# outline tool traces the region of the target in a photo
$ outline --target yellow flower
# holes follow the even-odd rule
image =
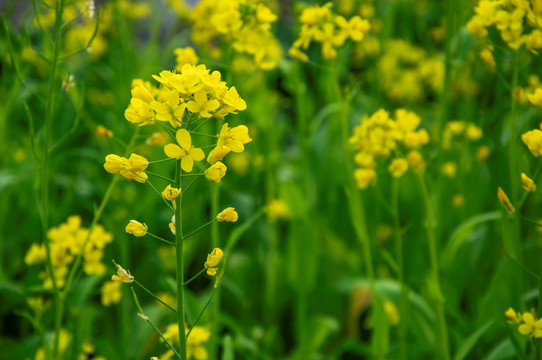
[[[388,168],[393,177],[398,178],[400,178],[408,169],[408,161],[403,158],[396,158],[395,160],[394,158]]]
[[[522,315],[522,319],[523,323],[518,328],[518,332],[523,335],[529,335],[532,337],[538,338],[542,337],[542,319],[535,319],[531,313],[527,312]]]
[[[217,216],[217,220],[220,222],[225,222],[223,221],[230,222],[236,222],[238,219],[238,214],[233,207],[229,207],[220,212]]]
[[[522,134],[522,140],[529,150],[533,156],[538,157],[542,154],[542,131],[537,129],[533,129],[535,130],[528,131]]]
[[[113,136],[113,132],[104,126],[102,125],[98,125],[96,129],[96,133],[99,137],[100,136],[107,138],[112,138]]]
[[[286,219],[290,216],[290,212],[288,207],[286,203],[281,199],[273,199],[269,200],[265,209],[266,214],[269,221],[275,221],[279,219]]]
[[[387,316],[388,321],[390,325],[394,326],[398,324],[400,320],[400,315],[398,310],[394,303],[388,300],[384,300],[384,309]]]
[[[216,274],[217,270],[216,268],[223,256],[223,252],[220,248],[216,248],[207,256],[207,260],[204,264],[204,265],[207,270],[207,274],[211,276],[213,276]]]
[[[463,205],[464,203],[464,196],[460,194],[455,194],[452,198],[452,205],[455,207],[459,207]]]
[[[108,154],[105,159],[107,161],[105,162],[104,167],[108,172],[113,173],[117,173],[122,171],[126,168],[128,161],[126,158],[113,154]]]
[[[371,184],[375,185],[377,176],[375,170],[371,168],[359,168],[361,169],[356,169],[354,172],[354,176],[356,180],[357,184],[357,185],[360,189],[364,189],[366,188]]]
[[[35,243],[34,242],[31,246],[31,247],[25,256],[24,260],[25,264],[30,265],[37,264],[45,261],[46,259],[46,250],[44,245],[39,245]]]
[[[453,162],[449,161],[451,162],[447,162],[442,165],[442,171],[445,176],[449,178],[453,178],[456,176],[457,170],[457,164],[454,162]]]
[[[104,283],[101,289],[101,302],[103,306],[109,306],[113,304],[119,303],[122,296],[121,288],[122,284],[119,282],[113,281],[108,281]]]
[[[213,115],[211,113],[218,109],[220,105],[219,101],[215,99],[209,100],[205,91],[206,90],[200,90],[194,93],[194,100],[189,101],[186,106],[189,111],[193,113],[199,113],[200,117],[209,118]]]
[[[521,318],[512,307],[511,309],[511,307],[506,310],[505,315],[509,320],[507,321],[511,324],[518,324],[521,322]]]
[[[222,162],[218,161],[219,162],[214,163],[210,168],[205,171],[205,176],[210,180],[217,182],[217,183],[221,181],[221,179],[225,176],[227,169],[227,168]]]
[[[533,180],[526,175],[525,173],[521,173],[521,177],[523,185],[523,188],[527,191],[531,192],[535,192],[537,187]]]
[[[137,237],[142,237],[146,235],[148,229],[147,225],[143,223],[143,224],[135,220],[130,220],[125,229],[126,232],[133,235]]]
[[[126,283],[133,283],[134,279],[134,278],[130,273],[130,272],[126,270],[119,265],[117,265],[117,270],[118,268],[117,274],[112,276],[112,280],[114,281]]]
[[[161,193],[164,198],[168,200],[173,201],[181,194],[182,190],[181,188],[173,188],[169,183],[165,189],[164,189],[162,193]]]
[[[288,52],[288,55],[293,58],[303,62],[308,62],[309,59],[308,56],[296,47],[291,47]]]
[[[244,151],[244,145],[252,141],[252,140],[249,136],[247,127],[243,125],[240,125],[233,128],[229,128],[226,122],[222,127],[220,132],[219,137],[217,144],[217,148],[227,147],[232,151],[238,153]]]
[[[168,157],[177,159],[181,159],[181,168],[187,172],[191,172],[193,168],[194,161],[201,161],[205,157],[204,153],[200,148],[196,148],[192,145],[190,133],[184,129],[179,129],[176,134],[176,138],[179,145],[173,144],[167,144],[164,148],[164,152]]]
[[[501,204],[506,211],[510,214],[514,213],[515,212],[515,208],[510,201],[508,197],[501,187],[498,187],[498,198]]]
[[[475,156],[477,162],[482,162],[488,158],[490,154],[490,148],[484,145],[482,146],[480,146],[477,150]]]
[[[209,164],[213,164],[221,160],[231,151],[228,147],[222,146],[216,146],[209,154],[207,158],[207,160]]]
[[[416,172],[420,172],[425,168],[426,164],[421,153],[416,150],[412,150],[407,154],[406,158],[410,167]]]
[[[187,63],[194,66],[198,64],[199,59],[195,51],[192,47],[189,46],[184,48],[178,48],[173,51],[176,56],[176,68],[175,66],[176,71],[181,71],[183,66]]]
[[[148,175],[144,171],[147,167],[149,163],[147,159],[142,156],[132,153],[129,159],[113,154],[106,155],[104,167],[108,172],[113,173],[120,173],[124,177],[131,180],[135,180],[141,183],[143,183],[148,179]]]

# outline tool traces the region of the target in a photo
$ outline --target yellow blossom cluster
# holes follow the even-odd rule
[[[211,55],[216,57],[220,57],[220,50],[217,44],[221,41],[229,42],[237,53],[247,57],[262,70],[270,70],[276,68],[282,56],[282,50],[279,42],[271,31],[271,24],[277,20],[277,15],[263,2],[255,0],[202,0],[197,3],[192,11],[191,18],[193,25],[192,38],[195,44],[204,46]]]
[[[65,282],[65,278],[69,270],[69,267],[78,255],[83,251],[82,255],[84,262],[83,270],[87,274],[103,275],[106,270],[105,266],[102,261],[104,248],[106,244],[112,242],[113,238],[112,234],[108,232],[100,225],[95,225],[90,235],[88,229],[81,226],[82,221],[80,216],[73,215],[68,218],[66,222],[50,229],[47,234],[50,243],[51,257],[56,282],[59,287],[63,287]],[[27,265],[31,265],[45,262],[46,258],[46,254],[45,245],[41,245],[33,244],[27,253],[24,260]],[[50,274],[42,273],[41,275],[44,279],[44,287],[48,289],[52,289],[52,281]]]
[[[205,261],[204,266],[208,275],[212,276],[216,275],[217,271],[217,267],[223,256],[223,252],[220,248],[216,248],[209,254],[208,254],[206,262]]]
[[[532,312],[517,313],[513,308],[508,308],[504,315],[508,318],[508,323],[514,325],[518,325],[518,331],[520,334],[529,336],[535,338],[542,338],[542,319],[537,319]]]
[[[303,52],[307,50],[312,42],[316,42],[321,44],[322,55],[324,59],[331,59],[336,58],[337,54],[336,48],[340,47],[349,39],[355,42],[359,42],[364,39],[365,35],[370,30],[370,25],[368,21],[356,15],[347,20],[344,16],[338,15],[332,11],[332,3],[328,2],[322,6],[317,5],[306,7],[302,12],[300,16],[301,26],[298,37],[293,44],[289,51],[289,55],[294,58],[307,62],[309,57]]]
[[[388,168],[389,172],[396,178],[401,177],[410,167],[419,172],[425,168],[425,162],[422,155],[417,149],[429,142],[429,133],[424,129],[418,129],[421,121],[417,115],[404,109],[398,109],[395,113],[395,119],[392,119],[387,111],[380,109],[372,115],[362,117],[360,125],[354,128],[353,136],[349,140],[356,150],[354,160],[359,167],[354,172],[358,187],[365,190],[370,184],[376,184],[377,174],[376,170],[377,164],[375,159],[386,159],[393,156]],[[403,150],[406,155],[397,156],[398,152]]]
[[[513,89],[513,94],[514,100],[521,104],[524,104],[530,102],[535,106],[539,106],[539,96],[534,96],[538,88],[542,89],[542,83],[539,78],[536,74],[530,74],[527,79],[527,87],[517,87]]]
[[[106,2],[98,7],[95,0],[89,0],[85,1],[66,1],[64,5],[62,22],[70,24],[66,28],[63,42],[64,46],[63,53],[67,55],[86,48],[92,38],[92,42],[86,50],[92,57],[97,58],[101,56],[107,49],[107,37],[114,32],[115,22],[115,14],[120,14],[129,19],[135,20],[147,17],[151,12],[151,7],[149,3],[130,0],[121,0],[114,2]],[[54,26],[55,20],[55,12],[56,0],[44,0],[44,4],[41,8],[40,20],[41,26],[48,28]],[[99,14],[99,26],[97,26],[97,17]]]
[[[187,339],[187,352],[186,359],[204,360],[208,359],[208,353],[204,344],[209,340],[211,333],[205,327],[195,326],[191,329],[190,335]],[[172,345],[177,345],[179,342],[179,329],[177,324],[169,324],[163,334],[164,338]],[[172,350],[169,350],[160,357],[160,360],[169,360],[174,358],[174,354]],[[190,330],[186,327],[186,333]]]
[[[134,81],[132,91],[132,98],[128,107],[125,112],[126,119],[130,122],[141,125],[152,124],[156,121],[168,122],[175,128],[182,127],[182,120],[186,110],[193,114],[197,114],[199,118],[208,118],[213,117],[222,121],[226,115],[247,109],[246,103],[239,95],[234,87],[228,88],[225,82],[221,81],[221,74],[217,71],[212,72],[203,65],[194,66],[186,62],[179,73],[168,71],[161,71],[159,76],[153,75],[154,79],[160,83],[160,89],[146,82],[140,81]]]
[[[482,137],[483,133],[481,128],[475,125],[474,123],[457,120],[453,120],[447,122],[443,131],[442,138],[442,148],[446,150],[450,149],[453,140],[459,143],[463,143],[466,141],[474,141],[478,140]]]
[[[542,7],[539,1],[515,0],[480,0],[475,9],[475,13],[466,26],[468,31],[472,34],[482,39],[487,38],[489,28],[494,27],[499,31],[502,39],[510,48],[517,50],[523,45],[533,53],[542,48]]]
[[[106,155],[104,167],[108,172],[113,173],[120,173],[124,177],[131,180],[135,180],[141,183],[145,183],[148,178],[148,176],[144,171],[147,167],[149,163],[147,159],[142,156],[132,153],[129,159],[113,154]]]
[[[424,99],[431,92],[437,92],[441,90],[443,85],[444,80],[445,66],[443,60],[436,56],[429,56],[424,49],[414,46],[402,40],[393,39],[383,46],[384,51],[377,63],[377,72],[378,80],[390,99],[394,101],[416,101]]]

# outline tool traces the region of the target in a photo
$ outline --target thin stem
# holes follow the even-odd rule
[[[182,360],[187,360],[187,339],[185,327],[184,293],[184,289],[183,285],[184,281],[183,245],[182,215],[182,194],[176,198],[175,220],[176,232],[176,242],[177,278],[176,280],[177,284],[177,318],[180,342],[180,351]],[[175,179],[175,187],[180,189],[182,184],[181,171],[181,160],[176,160]]]
[[[212,300],[214,296],[217,291],[218,287],[214,287],[206,303],[194,321],[188,332],[186,336],[188,338],[193,328],[194,328],[204,312],[209,305]]]
[[[172,307],[166,303],[153,293],[136,280],[134,279],[133,283],[134,283],[139,286],[139,287],[150,295],[166,307],[172,311],[176,313],[177,311]]]
[[[205,227],[217,221],[216,216],[214,219],[199,227],[185,236],[184,237],[185,241],[187,239]],[[216,245],[214,241],[213,242],[213,248],[217,247],[218,246],[218,242]]]
[[[147,235],[151,235],[150,236],[159,240],[169,245],[176,246],[176,244],[172,242],[162,238],[163,237],[160,237],[149,232],[147,232]]]
[[[150,175],[154,176],[167,181],[171,183],[175,182],[174,181],[174,179],[171,179],[156,173],[146,170],[145,172]]]
[[[208,269],[204,268],[203,269],[191,278],[185,282],[183,283],[183,287],[185,287],[191,282],[201,275],[202,274]]]
[[[193,184],[197,179],[198,178],[197,176],[182,190],[182,194],[184,194]],[[193,175],[203,175],[205,170],[206,170],[208,166],[211,166],[208,164],[206,164],[203,169],[202,169],[200,173]],[[182,174],[181,176],[183,176]]]
[[[164,202],[174,213],[175,211],[175,210],[170,204],[154,186],[148,179],[146,182],[147,183],[148,183],[153,190]]]
[[[174,158],[166,158],[164,159],[152,161],[149,161],[149,164],[153,164],[158,163],[170,161],[174,160]]]
[[[193,134],[209,137],[218,138],[218,136],[216,135],[207,134],[194,131],[190,131],[191,134]]]
[[[430,274],[432,283],[431,295],[434,303],[438,326],[438,333],[437,350],[440,354],[440,358],[447,360],[450,358],[449,350],[447,326],[445,317],[444,306],[443,307],[444,300],[441,288],[439,272],[439,264],[437,246],[437,242],[435,234],[435,230],[436,224],[434,220],[434,214],[423,174],[419,174],[418,177],[423,198],[424,205],[426,212],[426,228],[430,254],[431,270]]]
[[[144,320],[151,325],[151,327],[155,330],[168,346],[177,356],[178,358],[182,358],[181,357],[175,349],[168,341],[152,322],[150,320],[147,316],[145,316],[141,307],[134,289],[131,286],[131,290],[133,297],[134,301],[139,312],[138,316]]]

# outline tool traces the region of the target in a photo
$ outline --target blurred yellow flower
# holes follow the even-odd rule
[[[519,324],[521,321],[521,317],[518,315],[514,309],[510,307],[510,308],[507,309],[505,313],[505,316],[509,319],[508,322],[512,324]]]
[[[112,138],[113,136],[113,132],[104,126],[102,125],[98,125],[96,129],[96,134],[99,136],[106,138]]]
[[[398,310],[394,303],[388,300],[384,300],[384,308],[388,321],[390,325],[394,326],[398,324],[400,320],[400,315]]]
[[[533,180],[526,175],[525,173],[521,173],[521,178],[523,186],[523,188],[527,191],[531,192],[535,192],[537,187]]]
[[[228,207],[218,214],[216,218],[220,222],[236,222],[238,219],[238,214],[233,207]]]
[[[122,295],[121,289],[122,285],[120,282],[112,281],[108,281],[104,283],[101,289],[101,302],[103,306],[109,306],[120,302]]]
[[[134,220],[130,220],[130,221],[125,228],[126,232],[133,235],[137,237],[142,237],[146,235],[147,233],[148,228],[146,224],[138,222],[139,221]]]
[[[395,158],[397,159],[393,159],[388,168],[389,172],[391,173],[393,177],[398,178],[400,178],[408,169],[408,161],[403,158]]]
[[[193,47],[188,46],[184,48],[178,48],[173,51],[176,57],[176,65],[175,67],[176,71],[181,71],[183,66],[187,63],[191,65],[197,65],[199,61],[199,57],[197,55]]]
[[[267,204],[265,211],[268,221],[275,221],[279,219],[286,219],[290,217],[290,211],[286,203],[281,199],[270,199]]]
[[[529,150],[533,156],[538,157],[542,154],[542,131],[538,129],[534,129],[526,132],[521,136],[522,140]]]
[[[501,187],[498,187],[498,191],[497,195],[500,202],[504,209],[510,214],[514,213],[515,212],[515,208],[510,201],[508,197]]]
[[[442,168],[442,172],[446,177],[450,178],[454,178],[456,176],[457,172],[457,164],[454,162],[450,161],[443,164],[441,170]]]
[[[529,312],[524,312],[521,318],[523,322],[518,328],[518,332],[523,335],[530,335],[531,337],[540,338],[542,337],[542,319],[535,319],[533,315]]]

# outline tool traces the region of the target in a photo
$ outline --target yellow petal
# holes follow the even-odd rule
[[[191,148],[191,137],[188,131],[184,129],[181,129],[177,131],[176,138],[180,146],[184,149],[189,151]]]
[[[532,326],[535,322],[533,315],[529,312],[525,312],[522,316],[524,323]]]
[[[164,146],[164,151],[167,156],[171,158],[180,159],[183,153],[181,148],[178,146],[174,144],[168,144]]]
[[[199,148],[193,148],[190,153],[190,158],[191,156],[193,160],[198,161],[202,161],[205,156],[203,150]]]
[[[191,172],[193,168],[193,160],[190,156],[186,156],[182,158],[181,163],[181,167],[184,171],[189,172]]]
[[[530,334],[531,330],[532,330],[532,326],[523,324],[518,327],[518,332],[523,335],[527,335]]]

